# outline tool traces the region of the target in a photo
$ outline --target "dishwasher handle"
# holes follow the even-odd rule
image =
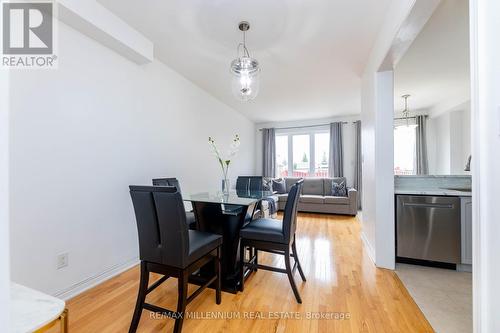
[[[430,208],[449,209],[453,209],[455,205],[451,204],[447,204],[427,203],[417,203],[403,202],[403,206],[406,207],[411,207],[426,208]]]

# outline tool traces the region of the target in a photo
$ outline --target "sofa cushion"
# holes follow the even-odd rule
[[[330,204],[345,205],[349,205],[350,203],[350,201],[348,197],[340,196],[325,196],[324,199],[325,204]]]
[[[299,202],[306,203],[324,204],[324,197],[319,195],[310,195],[304,194],[300,196]]]
[[[286,188],[286,184],[285,179],[281,178],[277,179],[273,179],[272,182],[272,187],[271,185],[272,191],[273,191],[277,192],[279,194],[283,194],[288,192]]]
[[[285,178],[286,188],[286,193],[289,193],[292,186],[302,178]]]
[[[286,202],[288,198],[288,194],[279,194],[277,195],[278,199],[278,202]]]
[[[304,181],[303,186],[302,193],[306,195],[318,195],[323,196],[324,194],[324,182],[322,178],[305,178]]]
[[[343,182],[346,184],[346,178],[344,177],[337,177],[333,178],[325,178],[323,179],[324,183],[324,195],[327,196],[332,196],[332,193],[333,183],[339,184]]]

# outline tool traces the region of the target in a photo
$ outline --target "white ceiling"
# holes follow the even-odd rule
[[[468,4],[468,0],[443,0],[396,67],[395,72],[395,105],[396,113],[404,108],[404,103],[400,96],[404,94],[410,94],[409,104],[412,110],[424,109],[432,114],[437,114],[464,103],[470,99],[470,82]]]
[[[388,6],[391,0],[281,0],[179,0],[175,1],[155,0],[144,1],[130,0],[98,0],[105,6],[155,43],[155,56],[160,60],[222,101],[257,122],[319,118],[360,113],[360,76]],[[229,64],[236,56],[236,47],[242,37],[236,25],[242,20],[250,21],[251,28],[247,35],[247,44],[252,56],[258,60],[262,66],[260,92],[255,101],[244,103],[235,100],[231,94]]]

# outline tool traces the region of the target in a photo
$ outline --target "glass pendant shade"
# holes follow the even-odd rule
[[[243,39],[242,43],[239,43],[237,49],[237,58],[231,62],[230,70],[232,75],[231,88],[233,94],[235,98],[241,101],[248,101],[252,100],[257,96],[259,89],[259,77],[260,69],[258,61],[250,56],[250,54],[246,46],[246,33],[250,28],[250,23],[243,21],[238,24],[239,30],[243,32]]]
[[[231,72],[233,76],[231,84],[234,97],[242,101],[248,101],[253,99],[257,96],[259,89],[259,75],[260,69],[256,60],[249,57],[241,57],[232,61],[231,66]]]

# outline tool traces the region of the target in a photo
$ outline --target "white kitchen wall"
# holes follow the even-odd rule
[[[343,136],[344,142],[343,146],[344,150],[344,175],[346,179],[348,187],[353,187],[355,160],[355,127],[353,123],[354,121],[359,120],[359,116],[340,116],[323,119],[315,119],[299,121],[287,121],[277,122],[257,123],[255,126],[256,139],[255,168],[257,174],[262,174],[263,153],[262,138],[262,132],[258,129],[267,128],[273,128],[311,126],[319,125],[342,121],[347,123],[343,125]]]
[[[427,140],[428,150],[429,174],[438,175],[450,175],[450,153],[450,113],[446,113],[434,118],[429,117],[427,123]]]
[[[429,174],[444,175],[452,174],[457,175],[471,173],[464,170],[469,155],[471,155],[471,124],[470,101],[456,108],[442,112],[437,115],[430,114],[427,123],[427,138],[429,165]]]
[[[0,78],[0,185],[0,277],[0,322],[3,328],[9,327],[10,313],[9,299],[10,289],[10,276],[9,243],[9,87],[8,83],[9,79],[9,71],[3,69]]]
[[[52,294],[67,296],[92,284],[96,278],[106,276],[135,263],[138,255],[137,234],[133,209],[128,190],[129,184],[150,184],[153,177],[178,176],[184,193],[219,188],[221,180],[220,168],[209,151],[207,137],[214,136],[220,145],[228,144],[236,132],[241,136],[241,149],[229,173],[233,179],[239,174],[254,174],[255,135],[253,123],[160,62],[139,66],[60,22],[59,27],[59,68],[55,70],[17,71],[11,75],[11,145],[11,241],[12,280]],[[63,253],[69,253],[69,267],[56,270],[56,256]]]

